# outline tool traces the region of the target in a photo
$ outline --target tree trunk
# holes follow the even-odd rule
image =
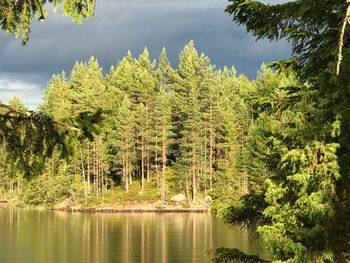
[[[210,145],[209,160],[209,179],[210,181],[209,186],[211,191],[213,187],[213,167],[214,149],[214,139],[215,137],[213,129],[212,118],[212,106],[210,106],[210,128],[209,141]]]
[[[161,193],[162,190],[161,189],[162,185],[161,187],[161,180],[158,169],[158,135],[156,135],[155,142],[155,168],[157,180],[157,192],[158,194]],[[158,131],[158,129],[157,124],[155,130]]]
[[[150,159],[148,154],[146,159],[147,161],[146,168],[147,166],[147,181],[149,184],[150,180]]]
[[[207,145],[208,147],[207,142],[207,132],[205,132],[204,149],[204,166],[203,170],[204,176],[204,195],[208,194],[207,193],[207,182],[208,184],[207,179],[208,181],[207,174]]]
[[[124,152],[125,150],[124,156],[125,166],[124,173],[125,171],[124,178],[125,188],[126,192],[129,192],[129,180],[128,161],[129,161],[128,158],[129,158],[128,155],[128,144],[126,141],[125,143]]]
[[[144,153],[145,155],[144,149],[145,151],[144,146],[145,148],[144,136],[142,136],[141,143],[141,192],[143,196],[144,190],[144,185],[145,169],[144,171],[145,165],[144,160],[145,158]]]
[[[85,171],[84,167],[83,156],[81,149],[80,147],[80,158],[81,162],[82,176],[84,184],[84,194],[85,200],[86,202],[87,194],[87,183]]]
[[[87,145],[87,187],[88,185],[87,191],[89,195],[91,192],[91,182],[90,167],[90,147],[91,146]]]
[[[195,202],[196,200],[197,185],[196,174],[196,155],[195,142],[194,145],[192,147],[192,165],[191,169],[192,177],[192,202]],[[196,137],[195,134],[195,133],[192,133],[192,138],[194,142]]]
[[[167,131],[165,125],[163,125],[162,132],[162,170],[161,195],[163,201],[165,201],[166,197],[166,179],[165,181],[166,174],[167,156]]]
[[[99,183],[100,185],[99,178],[99,164],[98,147],[98,138],[97,136],[97,141],[95,140],[95,169],[96,185],[96,196],[98,199],[100,190],[99,187]]]

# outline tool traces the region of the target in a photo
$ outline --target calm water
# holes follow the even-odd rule
[[[217,247],[231,247],[238,248],[252,254],[257,254],[262,252],[257,244],[252,244],[247,231],[239,228],[229,228],[214,216],[206,214],[165,214],[147,213],[139,214],[135,213],[105,214],[87,214],[44,211],[0,207],[0,263],[114,263],[118,262],[147,263],[167,262],[176,263],[196,262],[200,263],[209,261],[204,255],[205,250]]]

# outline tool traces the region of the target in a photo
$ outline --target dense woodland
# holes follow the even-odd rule
[[[189,202],[195,203],[207,195],[221,202],[226,202],[237,199],[248,191],[248,174],[254,174],[248,144],[250,131],[255,132],[252,126],[254,119],[253,97],[260,90],[270,90],[276,85],[286,85],[289,81],[274,74],[267,67],[263,67],[256,81],[252,82],[242,75],[238,77],[234,68],[215,69],[206,55],[198,53],[192,41],[181,51],[178,69],[173,69],[168,60],[164,48],[157,62],[150,60],[147,48],[138,58],[134,58],[130,52],[104,75],[96,59],[92,57],[88,62],[77,62],[68,76],[65,72],[52,77],[43,96],[43,102],[39,107],[41,112],[49,116],[57,123],[65,127],[69,127],[72,116],[78,116],[85,112],[102,111],[102,121],[94,126],[97,135],[89,139],[85,136],[73,136],[69,141],[71,155],[67,158],[61,158],[58,149],[53,153],[53,157],[46,159],[40,169],[31,169],[25,172],[21,166],[21,161],[6,153],[6,141],[3,142],[0,184],[3,197],[18,199],[22,202],[33,204],[52,204],[69,197],[78,203],[86,203],[90,200],[107,200],[118,202],[111,197],[113,190],[122,188],[127,194],[132,186],[141,200],[167,200],[176,193],[184,193]],[[10,109],[3,109],[9,112],[15,109],[21,113],[27,112],[26,107],[15,97],[9,102]],[[17,143],[25,145],[28,140],[28,136],[20,136]],[[16,126],[17,133],[25,133],[25,127],[21,132],[21,126]]]

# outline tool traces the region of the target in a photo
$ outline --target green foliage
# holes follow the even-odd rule
[[[25,174],[28,177],[42,170],[45,162],[45,156],[50,157],[56,147],[62,152],[62,157],[67,155],[70,150],[70,139],[67,137],[68,131],[57,126],[53,120],[41,112],[35,113],[17,113],[16,110],[9,109],[11,110],[4,110],[3,115],[0,113],[0,129],[1,131],[0,144],[4,145],[8,154],[8,159],[15,163]]]
[[[207,251],[207,254],[212,262],[231,263],[258,263],[269,262],[264,260],[263,260],[256,256],[246,255],[238,250],[236,249],[218,248],[218,249]]]
[[[64,174],[61,175],[49,176],[45,174],[34,179],[29,182],[23,190],[20,196],[21,201],[29,205],[44,205],[50,207],[55,204],[63,200],[68,199],[82,202],[84,194],[83,189],[83,185],[81,181],[78,177],[64,175]]]
[[[241,197],[239,201],[234,203],[234,205],[229,206],[223,213],[223,217],[224,221],[228,224],[237,225],[242,224],[247,227],[254,230],[257,226],[262,225],[269,222],[270,220],[269,218],[264,216],[263,213],[267,205],[265,198],[264,193],[250,193]]]
[[[349,100],[348,53],[349,45],[345,43],[344,60],[340,77],[335,76],[335,65],[340,24],[345,15],[347,5],[346,1],[291,1],[284,4],[268,5],[256,1],[232,0],[226,11],[234,16],[235,21],[246,26],[247,30],[258,38],[267,38],[271,40],[286,38],[291,42],[295,57],[271,64],[279,70],[279,76],[263,68],[257,80],[257,92],[251,99],[255,120],[249,132],[248,152],[252,161],[250,172],[250,193],[229,209],[226,215],[226,221],[233,223],[242,223],[255,227],[273,254],[274,262],[345,262],[348,253],[349,231],[348,217],[350,209],[349,202],[349,160],[348,156],[349,142],[347,135],[349,131]]]
[[[315,142],[301,150],[291,150],[282,156],[280,166],[278,170],[279,176],[285,176],[283,181],[281,177],[276,181],[268,180],[265,182],[266,186],[265,200],[268,204],[264,212],[264,216],[271,219],[271,225],[265,225],[258,227],[258,231],[266,242],[268,246],[278,258],[283,259],[291,258],[296,262],[312,262],[320,260],[324,257],[324,252],[317,254],[309,253],[312,251],[323,251],[328,249],[331,234],[330,230],[335,213],[337,202],[338,202],[335,189],[335,182],[340,179],[339,170],[336,153],[338,145],[334,144],[323,145],[322,143]]]
[[[230,0],[231,4],[227,6],[226,12],[232,15],[234,21],[245,26],[247,31],[258,39],[265,38],[270,40],[287,39],[292,45],[293,51],[295,55],[291,58],[280,62],[276,64],[280,68],[292,68],[304,77],[304,79],[308,79],[319,74],[330,73],[334,76],[337,51],[337,44],[340,33],[340,24],[344,18],[347,5],[346,1],[340,0],[321,0],[316,2],[311,0],[301,1],[288,1],[287,3],[274,5],[264,4],[259,1],[243,0]]]
[[[139,195],[141,200],[154,194],[165,203],[173,195],[180,192],[186,194],[189,201],[200,204],[205,195],[209,195],[216,200],[216,204],[236,200],[247,191],[247,180],[248,176],[246,152],[246,139],[251,119],[250,105],[246,97],[250,91],[254,90],[254,85],[243,76],[237,77],[235,69],[216,70],[206,55],[198,54],[192,40],[181,52],[179,68],[173,69],[163,48],[158,63],[150,60],[147,47],[137,59],[129,52],[105,77],[96,59],[92,57],[88,62],[76,62],[68,78],[64,72],[52,76],[44,95],[44,102],[40,107],[40,113],[49,124],[43,124],[42,129],[52,129],[44,132],[40,129],[36,132],[13,128],[11,135],[16,137],[24,144],[19,147],[11,136],[4,137],[2,148],[6,157],[22,172],[24,164],[29,167],[29,181],[19,185],[15,182],[17,175],[11,172],[12,168],[4,164],[0,165],[6,179],[1,186],[13,181],[13,189],[28,189],[22,197],[29,204],[32,197],[34,203],[54,203],[62,197],[73,199],[74,195],[84,206],[91,202],[103,202],[112,198],[114,190],[123,188],[127,197],[122,198],[118,195],[115,201],[132,199],[133,195]],[[39,113],[26,111],[17,100],[17,110],[4,107],[5,114],[0,116],[7,116],[7,110],[12,118],[29,118]],[[49,169],[51,182],[69,187],[70,178],[82,184],[69,192],[61,191],[58,186],[46,184],[43,176],[48,174]],[[64,141],[68,154],[59,155],[63,151],[59,147]],[[40,161],[40,169],[33,170],[35,161]],[[42,193],[36,199],[33,195],[40,188]],[[58,190],[53,194],[47,194],[50,187]],[[28,123],[33,127],[37,123],[30,119]],[[61,136],[55,141],[54,131]],[[19,159],[23,154],[28,160]],[[12,127],[9,121],[4,127]],[[34,137],[30,140],[25,139],[29,135]],[[42,149],[36,145],[36,141],[41,144]],[[10,191],[6,185],[5,191]],[[46,201],[45,195],[50,196]]]
[[[95,0],[36,0],[28,1],[6,0],[0,0],[0,23],[2,30],[6,33],[10,33],[14,34],[16,38],[21,36],[23,46],[27,43],[30,30],[30,26],[33,22],[33,19],[38,19],[39,21],[43,21],[47,14],[46,7],[48,3],[52,4],[55,12],[59,6],[62,5],[62,11],[64,16],[71,16],[74,22],[82,23],[83,19],[86,19],[94,15],[95,4]]]

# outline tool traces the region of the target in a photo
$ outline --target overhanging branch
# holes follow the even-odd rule
[[[33,119],[33,118],[36,114],[35,112],[27,111],[21,111],[11,106],[6,104],[0,103],[0,108],[3,108],[7,110],[11,113],[17,114],[24,117],[29,119]],[[60,126],[65,129],[68,130],[75,131],[77,132],[81,130],[77,128],[69,126],[63,123],[58,122],[51,119],[52,123],[52,124]],[[1,112],[0,114],[1,116]]]
[[[16,109],[15,108],[5,104],[1,103],[0,104],[0,108],[4,108],[10,111],[11,112],[18,114],[25,117],[29,117],[33,114],[30,112],[26,112],[20,111]]]

